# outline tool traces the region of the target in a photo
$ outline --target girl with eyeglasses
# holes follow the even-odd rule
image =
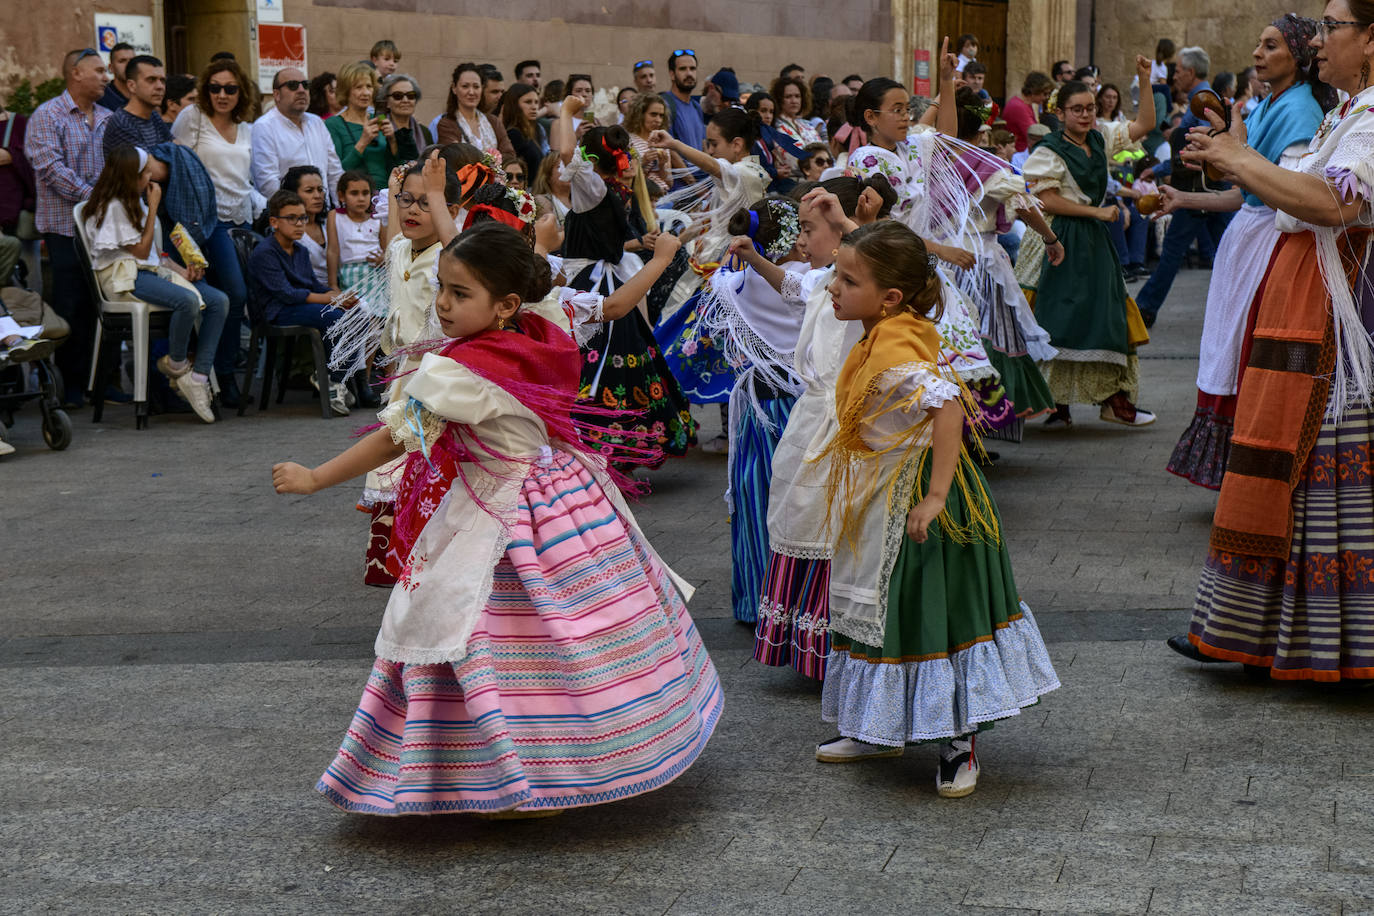
[[[1136,118],[1132,122],[1099,124],[1096,95],[1086,84],[1071,80],[1058,89],[1057,107],[1063,127],[1050,133],[1026,160],[1023,173],[1030,192],[1039,198],[1055,239],[1063,244],[1060,256],[1052,246],[1039,256],[1040,269],[1035,289],[1026,291],[1035,308],[1035,318],[1048,332],[1057,356],[1040,365],[1057,407],[1045,423],[1047,430],[1072,428],[1071,403],[1100,404],[1100,420],[1135,428],[1154,423],[1154,413],[1137,407],[1139,367],[1136,349],[1150,340],[1140,313],[1127,291],[1118,254],[1106,225],[1120,218],[1121,209],[1106,197],[1111,158],[1146,136],[1156,126],[1153,94],[1142,93]],[[1150,78],[1151,59],[1137,56],[1137,77],[1143,82]],[[1023,244],[1020,258],[1035,257],[1039,247]]]
[[[919,124],[911,126],[908,90],[897,81],[880,77],[864,82],[850,111],[852,125],[865,131],[869,143],[851,152],[846,169],[864,179],[884,178],[898,197],[891,216],[921,236],[932,255],[954,268],[970,271],[976,266],[976,255],[962,246],[963,227],[973,208],[972,197],[960,176],[949,166],[966,146],[948,138],[957,133],[954,110],[955,55],[942,53],[940,101],[926,110]],[[945,355],[951,368],[976,395],[983,429],[998,429],[1015,424],[1015,409],[987,355],[968,295],[972,290],[972,279],[961,289],[946,266],[935,269],[944,287],[945,305],[936,320],[947,347]],[[946,137],[933,128],[937,118],[948,118]]]
[[[266,200],[254,187],[251,176],[253,100],[256,90],[234,60],[221,59],[210,63],[199,78],[195,104],[184,107],[170,129],[176,142],[193,150],[204,166],[214,187],[219,225],[208,235],[203,251],[209,264],[208,277],[229,297],[229,307],[214,364],[220,387],[221,402],[225,407],[238,408],[239,391],[236,379],[236,362],[240,349],[240,332],[244,318],[248,289],[229,230],[249,228],[266,207]]]

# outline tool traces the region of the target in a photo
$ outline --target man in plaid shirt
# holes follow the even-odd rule
[[[88,380],[96,314],[76,256],[72,208],[88,198],[104,164],[100,126],[112,113],[97,103],[104,94],[109,78],[104,61],[94,49],[70,51],[62,61],[66,91],[38,107],[27,124],[26,151],[35,175],[37,188],[36,229],[43,234],[51,262],[53,280],[52,305],[71,325],[70,339],[54,356],[65,382],[65,399],[69,408],[83,405],[82,393]]]

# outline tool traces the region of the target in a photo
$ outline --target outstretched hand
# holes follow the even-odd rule
[[[274,490],[280,494],[297,494],[308,495],[314,493],[318,489],[313,471],[297,463],[291,462],[273,464],[272,473]]]

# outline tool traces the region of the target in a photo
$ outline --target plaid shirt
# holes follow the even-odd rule
[[[72,207],[88,198],[104,164],[100,125],[112,114],[100,105],[93,106],[94,124],[89,123],[68,92],[64,91],[61,95],[39,106],[29,120],[25,140],[26,152],[36,177],[37,190],[36,227],[38,231],[71,237],[75,235]]]

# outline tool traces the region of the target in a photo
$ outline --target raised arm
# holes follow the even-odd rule
[[[688,163],[714,178],[719,178],[721,174],[721,169],[718,161],[701,150],[697,150],[674,138],[667,131],[659,130],[651,133],[648,139],[651,147],[658,149],[666,149],[676,154]]]
[[[582,111],[585,103],[579,96],[570,96],[564,100],[560,109],[558,123],[558,150],[560,157],[560,161],[564,164],[571,162],[576,149],[577,138],[572,122],[574,116]]]
[[[1136,59],[1137,76],[1141,90],[1136,118],[1130,123],[1129,132],[1132,141],[1139,141],[1153,130],[1157,123],[1153,91],[1147,91],[1150,85],[1151,61],[1145,57],[1138,55]]]

